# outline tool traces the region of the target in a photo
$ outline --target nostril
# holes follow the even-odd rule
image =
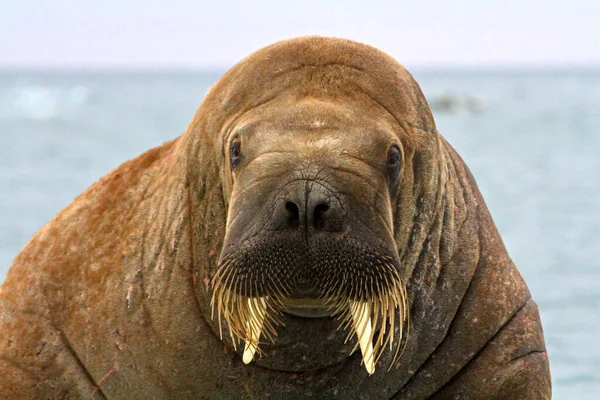
[[[314,210],[313,221],[313,223],[315,230],[321,230],[324,228],[326,215],[325,217],[325,213],[329,210],[329,206],[326,204],[321,203],[316,206]]]
[[[299,213],[299,209],[297,205],[295,203],[291,201],[287,201],[285,205],[285,206],[287,212],[288,224],[291,228],[298,228],[300,223]]]

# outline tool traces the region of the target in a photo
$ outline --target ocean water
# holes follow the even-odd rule
[[[434,108],[438,128],[463,157],[473,172],[507,246],[539,305],[550,357],[555,399],[600,399],[600,71],[574,71],[416,71],[415,76]],[[16,71],[0,73],[0,281],[23,245],[39,228],[93,182],[127,159],[179,135],[190,120],[210,84],[218,78],[219,72],[155,73],[89,73],[55,72],[37,73]]]

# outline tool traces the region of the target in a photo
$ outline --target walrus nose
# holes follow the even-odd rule
[[[343,211],[339,194],[337,195],[330,189],[326,187],[322,184],[314,181],[304,180],[294,182],[286,186],[284,193],[277,198],[275,208],[273,215],[273,222],[276,229],[285,229],[292,230],[303,229],[309,232],[316,231],[338,232],[343,230]]]

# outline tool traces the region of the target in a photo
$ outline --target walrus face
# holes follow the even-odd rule
[[[311,98],[298,100],[288,98],[254,109],[237,119],[224,137],[223,152],[227,165],[226,196],[229,202],[225,240],[218,268],[213,280],[212,308],[221,331],[225,322],[235,345],[239,341],[245,342],[243,358],[245,363],[251,363],[262,337],[274,342],[285,313],[303,317],[338,318],[340,328],[347,331],[346,341],[357,335],[367,373],[372,374],[383,349],[396,347],[397,357],[404,322],[407,318],[407,302],[405,286],[401,278],[398,251],[394,238],[392,207],[402,168],[403,148],[388,116],[377,117],[372,111],[368,114],[355,104],[319,100]]]

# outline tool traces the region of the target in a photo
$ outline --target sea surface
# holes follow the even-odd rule
[[[519,268],[540,308],[550,357],[555,399],[600,399],[600,71],[588,70],[536,71],[448,71],[416,70],[414,74],[434,109],[438,129],[460,153],[473,172],[512,257]],[[171,73],[111,72],[39,72],[13,71],[0,73],[0,282],[23,245],[38,229],[92,183],[124,161],[181,134],[210,86],[221,72],[204,71]]]

